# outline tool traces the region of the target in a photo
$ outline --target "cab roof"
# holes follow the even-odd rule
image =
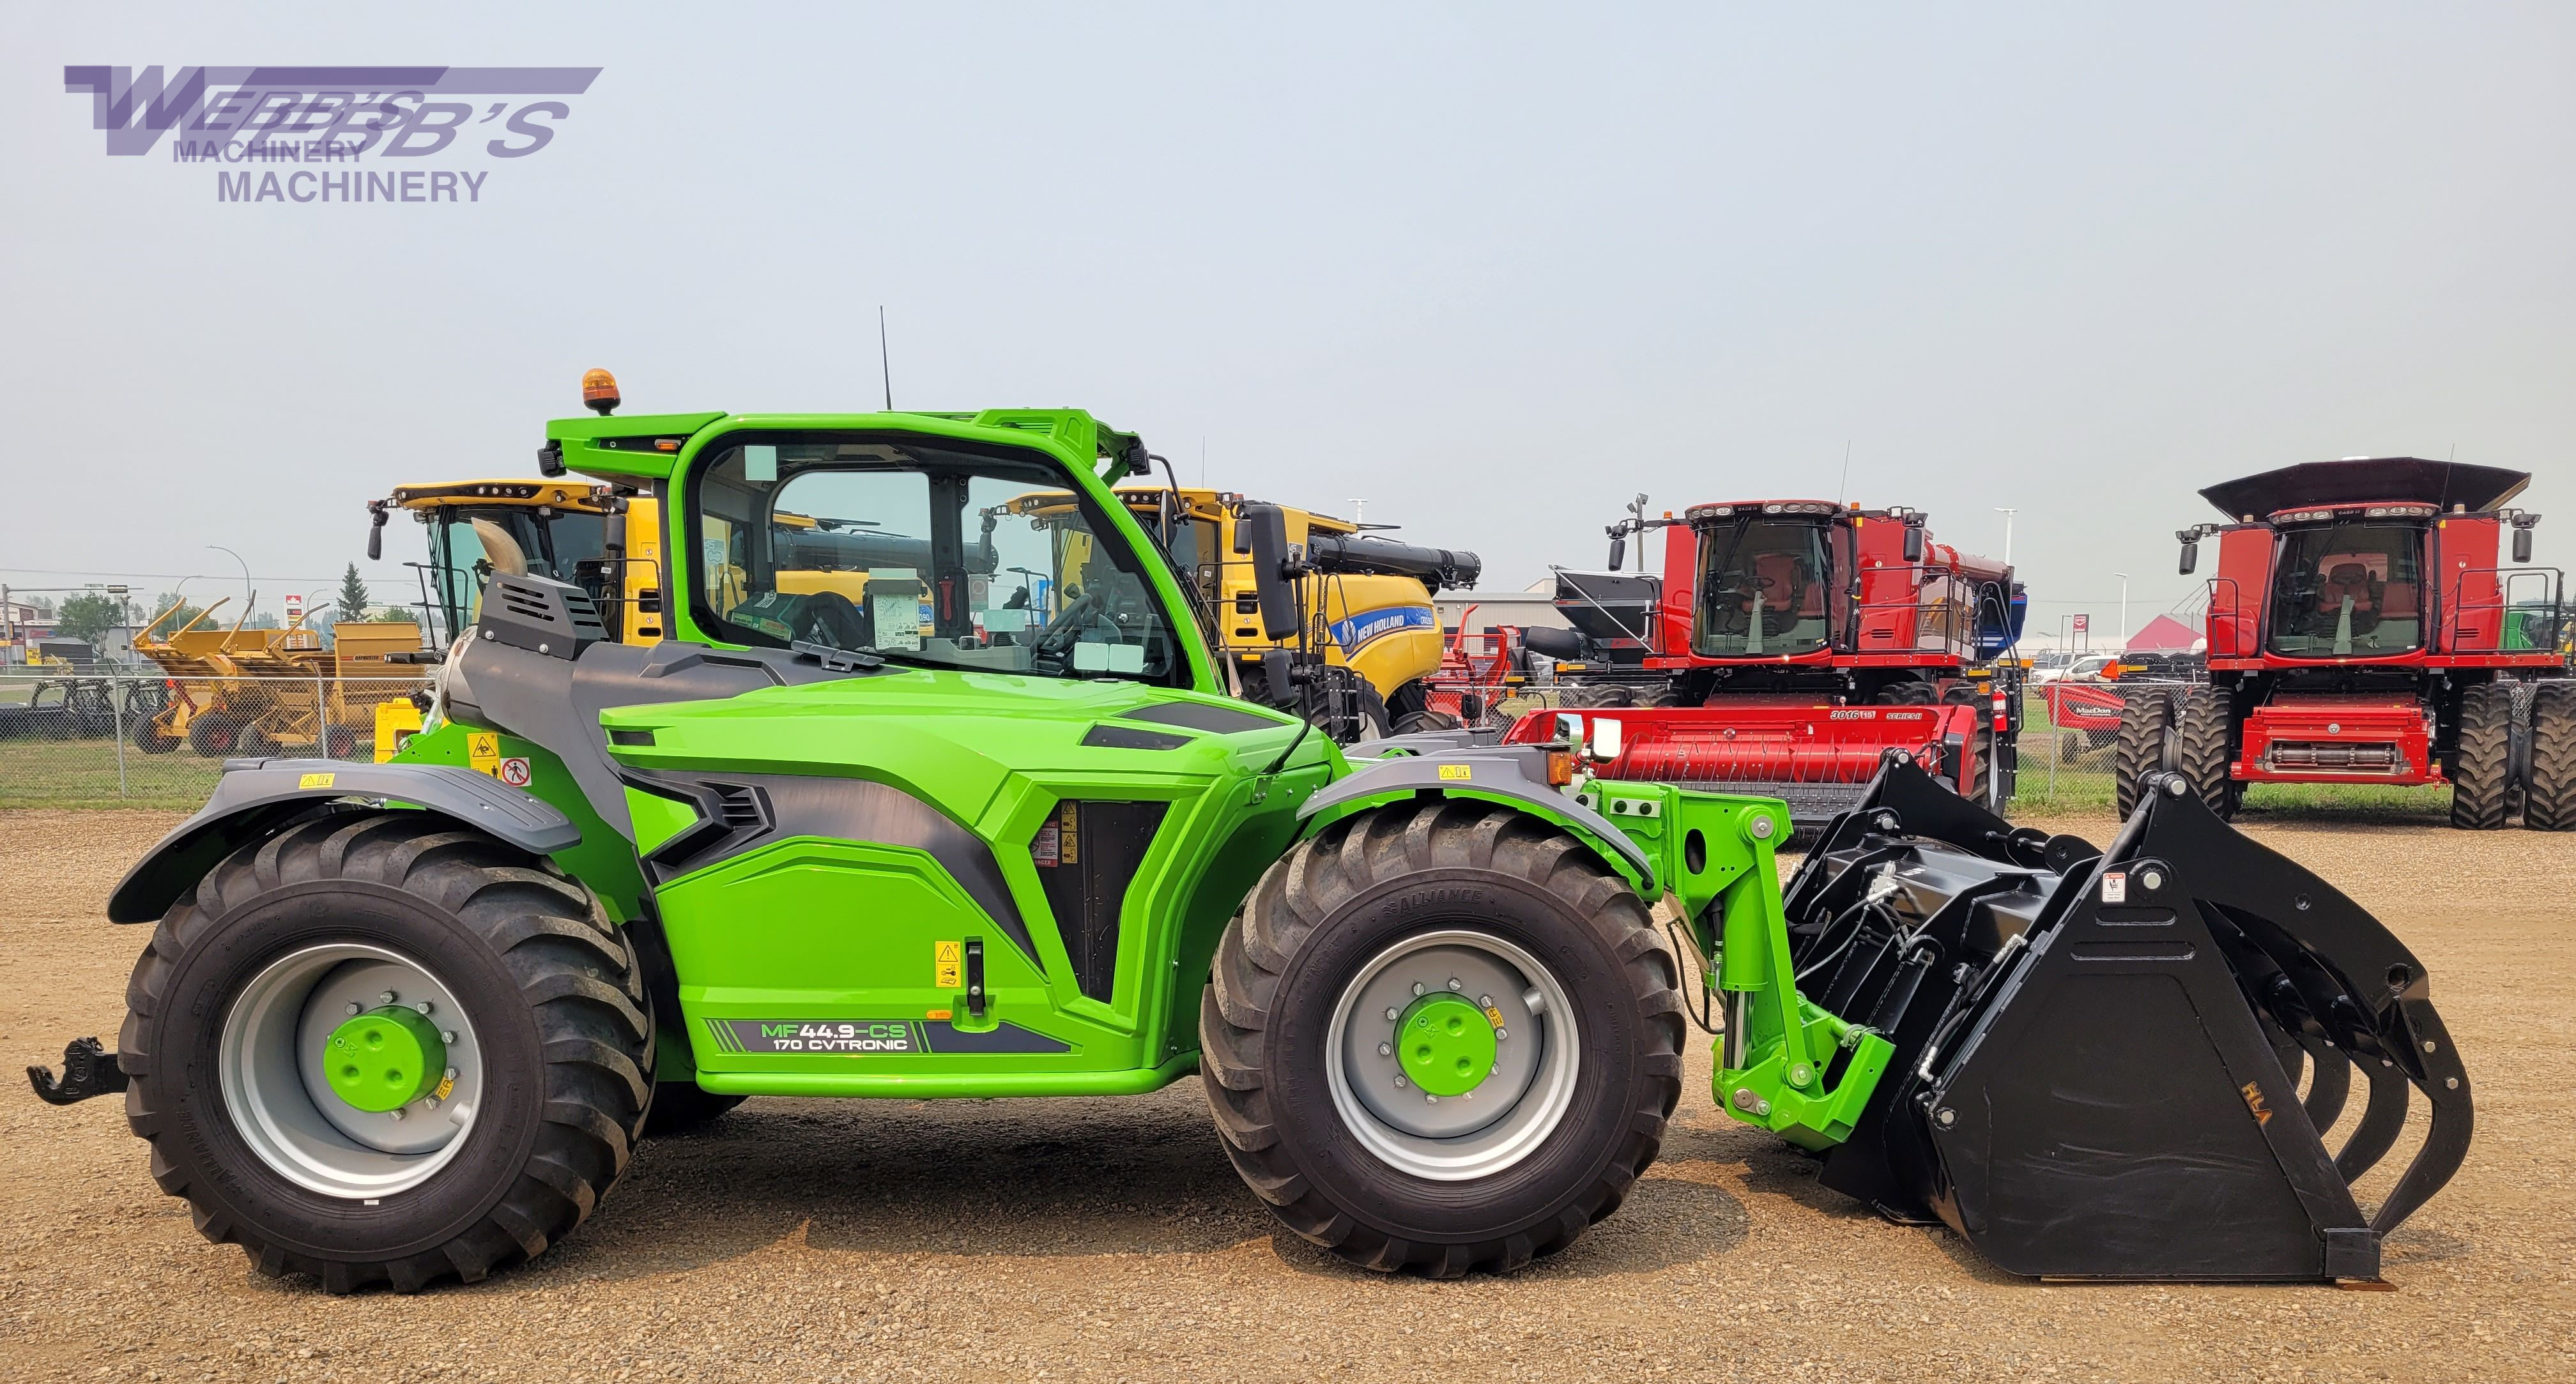
[[[2387,457],[2303,463],[2204,488],[2200,493],[2232,521],[2259,520],[2284,510],[2375,502],[2428,504],[2445,511],[2459,505],[2472,512],[2495,509],[2521,492],[2530,483],[2530,472],[2407,457]]]

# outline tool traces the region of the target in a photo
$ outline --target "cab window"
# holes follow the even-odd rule
[[[2316,657],[2404,653],[2422,644],[2420,566],[2423,531],[2411,525],[2336,524],[2285,532],[2281,537],[2270,632],[2271,651],[2280,655]]]
[[[1138,555],[1086,496],[1067,490],[1063,471],[1042,459],[926,444],[921,438],[782,434],[742,436],[716,450],[691,483],[688,526],[697,616],[719,639],[776,648],[811,643],[919,665],[1074,678],[1122,678],[1177,685],[1188,681],[1186,658]],[[1025,503],[1035,491],[1056,491],[1054,504]]]

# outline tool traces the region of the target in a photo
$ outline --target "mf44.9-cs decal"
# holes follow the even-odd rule
[[[715,1046],[721,1051],[751,1055],[830,1054],[858,1056],[895,1055],[1055,1054],[1071,1052],[1071,1044],[1003,1021],[988,1029],[962,1029],[947,1020],[751,1020],[710,1018],[705,1022]]]

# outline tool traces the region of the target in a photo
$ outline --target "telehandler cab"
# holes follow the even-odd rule
[[[1899,1220],[1943,1219],[2006,1268],[2027,1274],[2266,1279],[2374,1278],[2380,1237],[2445,1179],[2466,1145],[2468,1094],[2413,957],[2340,893],[2219,824],[2193,795],[2152,794],[2108,850],[2012,828],[1895,754],[1782,893],[1773,852],[1790,827],[1781,801],[1594,778],[1616,744],[1491,745],[1454,730],[1344,750],[1294,717],[1229,698],[1175,576],[1109,485],[1147,464],[1143,444],[1074,410],[616,417],[552,422],[542,463],[649,491],[667,522],[669,639],[644,648],[607,639],[580,585],[496,572],[472,631],[450,648],[427,724],[390,764],[247,759],[117,887],[109,917],[158,927],[133,974],[117,1052],[83,1039],[35,1087],[57,1104],[119,1090],[159,1185],[267,1274],[310,1274],[332,1291],[478,1278],[541,1253],[594,1211],[651,1128],[709,1118],[747,1095],[937,1097],[1137,1094],[1198,1071],[1223,1149],[1286,1226],[1357,1265],[1444,1276],[1521,1267],[1610,1214],[1656,1155],[1680,1093],[1686,1022],[1723,1023],[1714,1082],[1726,1114],[1822,1155],[1824,1178]],[[786,514],[881,535],[887,560],[870,579],[918,585],[933,617],[778,586]],[[1054,538],[1012,518],[1010,499],[1037,489],[1076,495],[1090,561],[1008,630],[977,620]],[[1247,513],[1263,627],[1282,640],[1305,624],[1280,515]],[[2347,1181],[2387,1150],[2413,1084],[2434,1103],[2427,1149],[2372,1219]],[[2338,1161],[2323,1149],[2355,1061],[2371,1076],[2369,1111]],[[1649,917],[1668,901],[1702,993]]]

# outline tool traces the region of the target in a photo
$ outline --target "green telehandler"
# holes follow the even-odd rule
[[[1183,586],[1109,486],[1148,465],[1143,443],[1078,411],[616,416],[613,383],[585,417],[550,423],[540,468],[585,473],[659,502],[671,564],[655,578],[669,639],[644,648],[609,639],[583,586],[500,573],[442,667],[424,727],[391,763],[234,760],[210,800],[118,885],[108,916],[157,928],[133,975],[117,1051],[86,1038],[30,1079],[57,1104],[119,1090],[159,1185],[267,1274],[309,1274],[332,1292],[477,1278],[540,1254],[594,1211],[650,1131],[713,1118],[748,1095],[924,1098],[1139,1094],[1198,1072],[1226,1155],[1286,1226],[1357,1265],[1446,1276],[1518,1268],[1607,1217],[1655,1157],[1681,1092],[1687,1025],[1720,1031],[1715,1094],[1727,1115],[1815,1153],[1823,1180],[1900,1221],[1946,1222],[2007,1270],[2036,1275],[2244,1279],[2374,1279],[2380,1237],[2446,1179],[2467,1146],[2468,1092],[2412,956],[2342,894],[2222,825],[2190,794],[2149,793],[2109,850],[2010,826],[1893,755],[1861,803],[1828,826],[1785,892],[1773,856],[1791,825],[1781,802],[1593,777],[1617,752],[1617,719],[1593,715],[1584,741],[1504,747],[1449,731],[1340,747],[1290,715],[1231,698]],[[1274,509],[1244,516],[1263,626],[1282,641],[1304,628],[1302,562]],[[818,527],[864,535],[883,561],[831,587],[788,579],[793,537]],[[2373,1217],[2350,1182],[2388,1150],[2413,1088],[2433,1103],[2426,1146]],[[2325,1149],[2358,1067],[2371,1096],[2339,1154]],[[1290,686],[1319,662],[1290,643],[1264,672]],[[1073,494],[1075,505],[1012,505],[1037,490]]]

